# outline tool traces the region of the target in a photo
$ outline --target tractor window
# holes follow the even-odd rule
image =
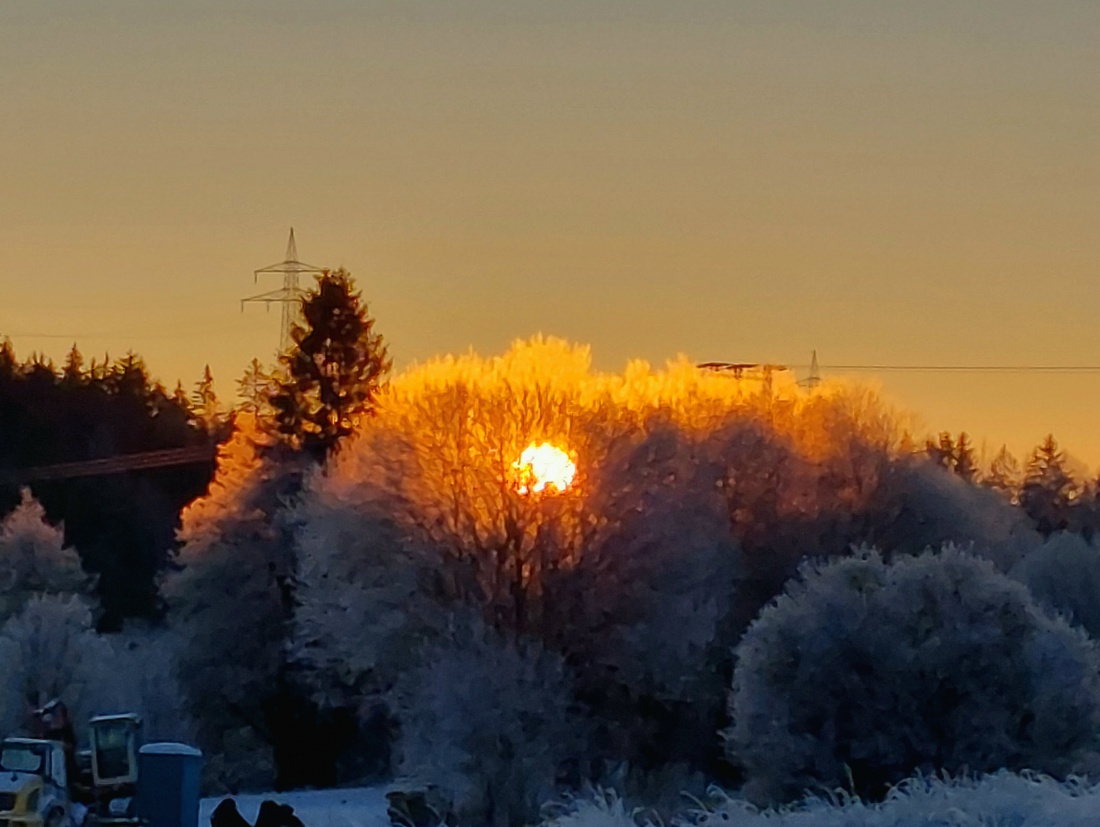
[[[3,747],[0,751],[0,769],[16,772],[29,772],[36,773],[41,771],[43,764],[43,755],[38,751],[30,747],[9,745]]]
[[[96,773],[100,779],[114,779],[128,777],[131,771],[129,730],[123,726],[103,726],[95,732],[95,757]]]

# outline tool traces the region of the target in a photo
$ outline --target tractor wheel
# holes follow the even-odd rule
[[[44,827],[71,827],[66,818],[63,810],[56,808],[49,811],[44,821]]]

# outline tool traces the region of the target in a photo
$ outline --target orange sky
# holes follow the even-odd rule
[[[966,3],[592,0],[435,0],[270,2],[99,0],[94,4],[40,0],[0,6],[0,328],[22,354],[38,349],[60,357],[75,336],[86,353],[140,351],[163,381],[194,383],[207,361],[226,387],[254,355],[268,356],[277,342],[278,313],[239,307],[238,299],[277,284],[252,285],[251,270],[281,258],[288,226],[295,225],[303,260],[352,269],[399,365],[446,351],[500,352],[510,340],[540,331],[592,344],[597,367],[618,370],[629,357],[805,363],[815,347],[823,364],[1100,364],[1093,326],[1100,285],[1100,82],[1096,64],[1100,3],[972,0]],[[884,375],[884,390],[933,429],[950,428],[1023,451],[1050,431],[1090,466],[1100,465],[1100,439],[1091,413],[1100,401],[1100,375]]]

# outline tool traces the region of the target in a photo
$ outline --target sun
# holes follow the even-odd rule
[[[563,492],[572,484],[576,473],[576,465],[567,452],[547,442],[537,445],[533,443],[526,448],[512,466],[517,472],[517,482],[519,493],[523,494],[543,492],[548,489],[558,492]]]

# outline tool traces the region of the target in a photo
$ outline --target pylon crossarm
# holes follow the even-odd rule
[[[266,267],[254,270],[254,274],[276,273],[283,274],[288,272],[307,273],[319,273],[324,272],[324,268],[317,267],[303,262],[293,261],[284,261],[279,263],[270,265]]]
[[[290,291],[284,287],[276,290],[270,291],[245,298],[240,301],[245,302],[265,301],[269,302],[298,301],[305,292],[304,290]]]

